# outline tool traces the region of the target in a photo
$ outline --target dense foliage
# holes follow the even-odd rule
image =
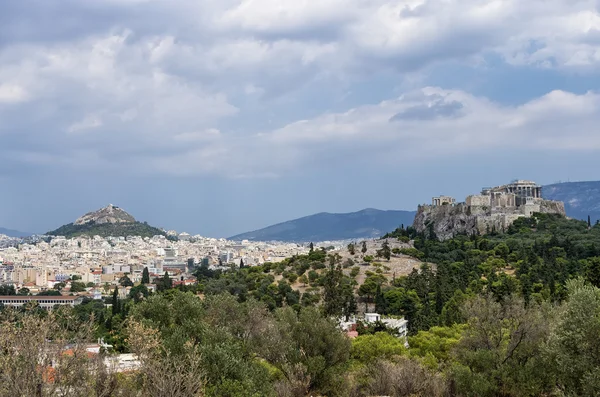
[[[170,395],[243,396],[373,396],[595,396],[600,386],[600,226],[537,213],[532,219],[518,219],[505,234],[459,236],[440,242],[429,233],[418,234],[412,229],[400,228],[385,237],[413,243],[411,248],[389,250],[388,240],[382,242],[376,256],[387,260],[394,256],[410,255],[423,260],[421,267],[407,276],[388,279],[380,272],[365,271],[359,279],[361,260],[367,262],[362,242],[348,247],[355,260],[344,260],[339,254],[313,248],[309,254],[295,256],[280,263],[251,267],[243,266],[220,272],[203,265],[196,270],[198,285],[173,287],[167,274],[153,281],[160,291],[152,295],[145,284],[134,285],[125,299],[115,289],[108,310],[102,302],[88,300],[72,309],[60,309],[69,313],[70,328],[77,329],[77,324],[93,324],[94,337],[102,337],[118,352],[135,352],[143,364],[137,375],[115,379],[113,395],[164,395],[164,390],[171,390]],[[338,327],[338,319],[355,314],[364,303],[366,309],[409,319],[408,345],[382,323],[359,324],[357,337],[350,341]],[[0,348],[0,376],[20,370],[2,353],[10,350]],[[32,304],[21,310],[20,316],[45,316]],[[12,336],[21,332],[0,321]]]
[[[76,225],[72,223],[62,226],[55,230],[47,232],[46,235],[57,236],[63,236],[67,238],[71,238],[84,235],[91,237],[97,235],[103,237],[125,237],[129,236],[152,237],[156,235],[166,236],[166,233],[162,230],[144,223],[140,222],[105,223],[101,224],[92,222],[81,225]]]

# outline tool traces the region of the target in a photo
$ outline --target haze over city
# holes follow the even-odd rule
[[[569,180],[596,180],[600,145],[600,71],[598,3],[594,1],[447,1],[329,0],[306,2],[264,0],[230,1],[47,0],[15,1],[0,2],[0,187],[0,227],[44,233],[109,203],[123,207],[137,219],[161,227],[216,237],[224,237],[317,212],[345,212],[368,208],[412,210],[440,193],[462,198],[483,186],[501,184],[518,177],[544,184]]]

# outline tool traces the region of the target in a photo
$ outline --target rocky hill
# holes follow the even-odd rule
[[[553,184],[544,186],[542,193],[544,198],[564,202],[567,216],[575,219],[586,220],[589,215],[593,223],[600,219],[600,181],[587,181],[583,182],[570,182]]]
[[[111,236],[116,237],[136,236],[145,237],[151,237],[157,235],[166,235],[165,231],[141,222],[136,221],[134,217],[119,207],[109,204],[109,205],[96,211],[90,212],[77,219],[75,222],[64,225],[55,230],[47,232],[46,235],[59,236],[64,236],[68,238],[84,235],[91,236],[97,235],[103,237]]]
[[[91,223],[99,224],[114,223],[129,223],[136,222],[135,218],[122,209],[111,204],[96,211],[90,212],[77,219],[74,223],[74,225],[83,225]]]
[[[281,223],[258,230],[230,237],[231,240],[270,241],[309,242],[370,238],[377,238],[403,224],[407,226],[412,224],[415,215],[415,211],[386,211],[374,209],[367,209],[356,212],[350,213],[321,213]]]
[[[434,207],[427,205],[419,206],[412,226],[419,232],[429,233],[433,232],[438,239],[443,240],[449,239],[458,234],[484,234],[496,231],[505,232],[515,220],[525,215],[518,210],[493,213],[488,209],[470,207],[463,203],[455,205],[443,205]],[[540,200],[535,212],[554,214],[565,216],[565,210],[562,201]]]

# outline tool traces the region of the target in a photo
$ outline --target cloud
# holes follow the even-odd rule
[[[323,147],[332,152],[342,151],[349,161],[359,161],[366,156],[370,162],[416,159],[435,161],[460,154],[493,152],[527,148],[532,151],[583,152],[600,150],[600,138],[594,126],[600,121],[600,94],[591,92],[581,95],[560,91],[554,91],[519,106],[506,107],[482,97],[477,97],[458,90],[445,90],[435,87],[428,87],[376,105],[361,106],[342,113],[328,113],[313,119],[296,122],[261,136],[264,140],[296,152],[305,160],[310,158],[320,165],[328,154],[321,152],[319,161],[312,157]],[[371,157],[369,153],[379,153]]]
[[[598,139],[593,132],[598,121],[598,93],[577,94],[549,89],[548,94],[511,108],[459,89],[426,88],[378,103],[382,96],[373,95],[347,106],[327,97],[338,89],[344,95],[358,85],[368,86],[376,76],[389,76],[389,86],[399,86],[410,73],[427,73],[429,65],[453,61],[491,67],[489,57],[517,66],[548,68],[594,74],[600,62],[600,18],[595,0],[344,0],[239,0],[166,2],[150,0],[35,0],[0,4],[0,134],[3,140],[0,155],[22,162],[66,167],[88,158],[87,167],[119,166],[131,173],[203,174],[239,177],[286,175],[299,169],[316,168],[335,157],[336,161],[363,161],[365,150],[382,152],[371,161],[405,156],[431,158],[476,150],[522,147],[583,151],[599,149]],[[59,27],[46,15],[65,15]]]
[[[98,116],[94,115],[87,115],[82,121],[76,122],[69,126],[70,127],[66,130],[71,133],[84,130],[92,129],[98,127],[102,125],[102,121]]]
[[[26,90],[22,87],[20,85],[7,83],[9,84],[0,84],[0,103],[5,103],[9,104],[22,102],[27,100],[29,96]]]

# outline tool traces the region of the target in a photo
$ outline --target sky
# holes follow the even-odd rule
[[[30,232],[46,232],[112,202],[151,225],[208,236],[225,237],[318,212],[348,212],[368,208],[412,210],[435,195],[448,194],[461,199],[485,186],[500,185],[514,179],[532,179],[542,184],[598,179],[600,147],[600,0],[4,0],[0,2],[0,226]]]

